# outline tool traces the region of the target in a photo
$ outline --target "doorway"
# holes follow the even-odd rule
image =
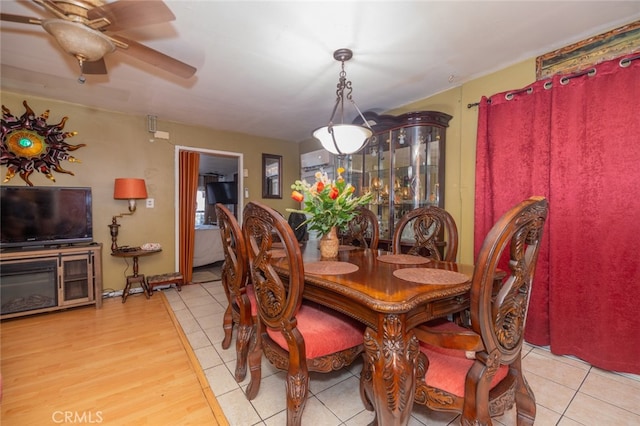
[[[175,153],[175,250],[175,260],[176,266],[179,271],[181,265],[185,265],[187,259],[182,259],[181,256],[187,256],[180,252],[180,240],[186,236],[180,234],[183,228],[180,223],[180,206],[179,189],[182,183],[185,178],[180,169],[179,156],[181,152],[187,151],[199,154],[200,166],[198,172],[199,176],[213,176],[220,177],[224,180],[232,180],[234,175],[237,176],[237,189],[238,193],[236,209],[237,212],[242,212],[243,208],[243,197],[239,195],[244,193],[243,170],[243,153],[196,148],[183,146],[175,146]],[[188,232],[194,232],[189,238],[193,242],[196,233],[196,229],[189,229]],[[199,184],[199,190],[203,189]],[[206,222],[206,216],[203,221]],[[238,217],[239,222],[242,219]]]

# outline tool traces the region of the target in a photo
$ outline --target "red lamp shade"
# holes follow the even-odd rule
[[[130,178],[116,178],[114,186],[114,199],[147,199],[147,192],[144,179]]]

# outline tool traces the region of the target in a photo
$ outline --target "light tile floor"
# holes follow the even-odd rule
[[[262,425],[271,426],[286,424],[284,384],[285,373],[274,368],[263,359],[261,388],[253,402],[245,398],[244,391],[249,382],[248,378],[238,384],[232,375],[235,369],[235,345],[233,341],[228,351],[221,348],[223,337],[222,321],[226,300],[220,281],[184,286],[181,292],[171,289],[163,290],[194,350],[214,392],[230,424],[234,426]],[[640,425],[640,376],[622,375],[601,370],[574,358],[555,356],[545,349],[527,345],[523,354],[523,369],[536,397],[537,407],[536,425],[576,426]],[[310,396],[303,415],[303,423],[319,426],[356,426],[369,424],[373,419],[373,414],[365,410],[359,395],[359,374],[362,364],[358,362],[348,368],[331,374],[310,373]],[[456,425],[460,422],[455,414],[433,412],[421,406],[414,406],[410,425]],[[515,408],[495,419],[494,424],[507,426],[516,425]]]

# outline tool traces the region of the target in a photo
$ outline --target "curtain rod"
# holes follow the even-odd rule
[[[565,76],[560,79],[560,84],[567,84],[569,81],[571,79],[582,76],[586,74],[591,77],[596,74],[596,68],[594,67],[589,69]],[[628,67],[632,61],[640,59],[640,54],[638,54],[633,56],[624,58],[619,61],[619,67]],[[505,96],[509,99],[513,97],[513,95],[528,91],[530,94],[532,90],[531,86],[527,88],[518,90],[510,92],[508,92]],[[466,104],[468,109],[480,105],[480,102]],[[551,88],[551,81],[545,83],[545,88]],[[488,99],[487,103],[491,103],[491,99]]]

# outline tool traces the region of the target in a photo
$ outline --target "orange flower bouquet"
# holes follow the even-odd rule
[[[346,183],[342,175],[344,169],[340,167],[337,171],[337,178],[333,181],[329,179],[326,173],[319,172],[315,173],[316,183],[310,184],[304,180],[297,180],[291,186],[293,191],[291,197],[295,200],[304,204],[302,209],[287,209],[287,211],[307,214],[307,219],[304,223],[308,224],[310,230],[316,231],[322,236],[327,235],[332,228],[343,229],[355,216],[357,207],[370,203],[373,194],[368,193],[358,197],[354,196],[355,189],[350,183]]]

